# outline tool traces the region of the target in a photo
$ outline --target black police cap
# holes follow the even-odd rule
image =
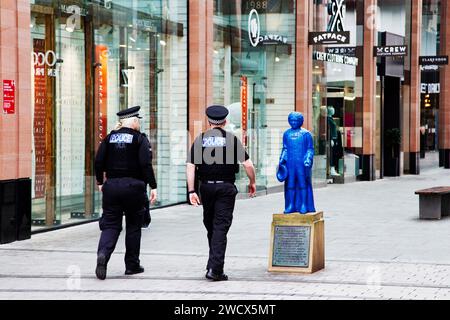
[[[141,118],[139,115],[140,106],[134,106],[136,107],[132,107],[125,110],[123,110],[117,113],[117,117],[118,116],[120,120],[134,117]]]
[[[226,107],[218,105],[214,105],[209,107],[206,109],[206,114],[210,123],[215,124],[222,124],[225,120],[229,113],[228,109]]]

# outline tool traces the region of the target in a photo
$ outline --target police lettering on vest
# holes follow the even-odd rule
[[[235,135],[220,128],[214,128],[197,137],[192,146],[188,157],[187,162],[195,165],[200,180],[220,180],[234,182],[236,173],[239,173],[239,163],[245,162],[249,157],[242,144]]]

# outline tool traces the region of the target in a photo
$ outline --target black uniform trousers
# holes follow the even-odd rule
[[[203,207],[203,221],[206,228],[209,246],[209,257],[207,269],[212,269],[214,273],[219,274],[223,273],[225,255],[227,243],[227,234],[232,223],[235,202],[238,191],[233,183],[212,184],[202,183],[200,187],[200,191]]]
[[[98,254],[103,254],[108,262],[116,246],[122,227],[123,214],[125,213],[126,221],[126,232],[125,243],[126,247],[125,262],[127,269],[135,269],[139,267],[140,263],[139,257],[140,253],[141,232],[143,217],[145,211],[146,189],[146,185],[143,181],[131,178],[115,178],[106,180],[103,186],[103,214],[99,222],[101,233],[98,249]]]

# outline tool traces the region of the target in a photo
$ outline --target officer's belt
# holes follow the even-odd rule
[[[208,180],[204,180],[206,181],[202,181],[202,183],[209,184],[218,184],[233,183],[232,181],[220,181]]]

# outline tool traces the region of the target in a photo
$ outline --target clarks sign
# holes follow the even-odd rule
[[[399,45],[395,46],[383,46],[375,47],[374,50],[374,55],[377,57],[386,57],[403,56],[407,56],[408,54],[408,46],[404,45]]]
[[[419,64],[424,66],[437,65],[448,65],[449,63],[449,57],[447,56],[421,56],[419,59]]]

